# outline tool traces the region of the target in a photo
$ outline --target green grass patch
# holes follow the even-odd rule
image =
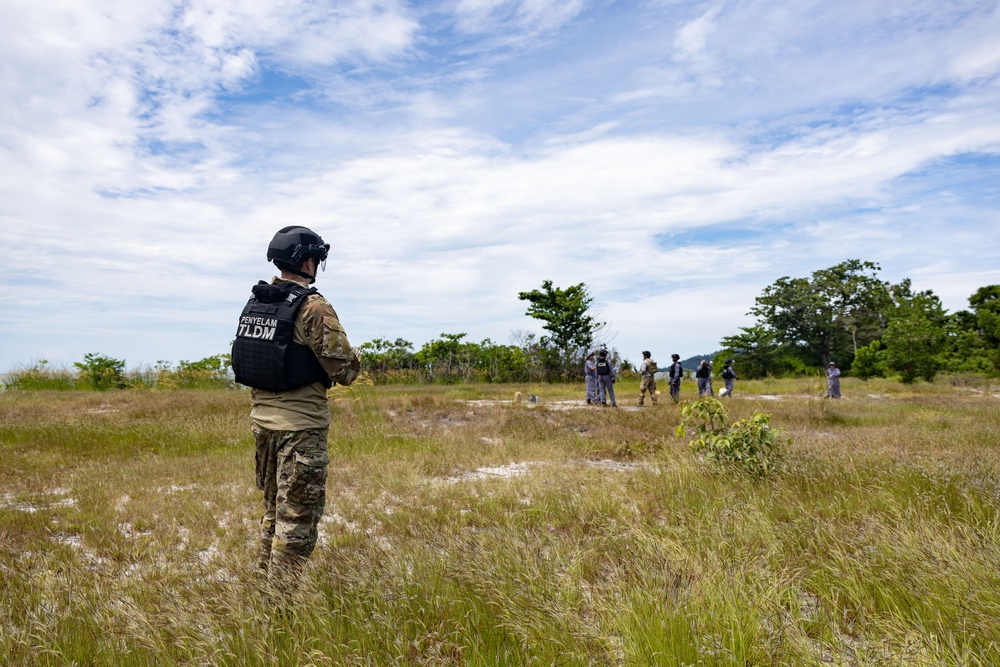
[[[731,422],[764,413],[788,435],[781,466],[763,477],[708,463],[674,437],[682,406],[606,409],[582,406],[582,387],[537,385],[363,386],[333,392],[327,506],[318,546],[299,589],[280,596],[260,585],[253,574],[261,498],[254,486],[248,395],[241,391],[17,391],[0,394],[0,654],[9,665],[287,665],[944,665],[1000,665],[1000,401],[989,388],[947,381],[909,385],[844,378],[842,401],[823,400],[817,379],[738,382],[736,396],[724,403]],[[617,389],[622,407],[637,399],[638,384],[623,381]],[[696,398],[692,383],[684,383],[684,400]]]

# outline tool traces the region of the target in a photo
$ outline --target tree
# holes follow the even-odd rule
[[[415,362],[423,366],[432,380],[447,382],[461,381],[468,382],[473,376],[479,355],[479,347],[474,343],[463,341],[467,334],[463,333],[454,334],[442,333],[440,338],[426,343],[414,355]]]
[[[757,379],[780,372],[778,361],[781,351],[781,347],[778,342],[773,331],[762,325],[756,325],[751,327],[741,327],[739,334],[723,338],[721,342],[725,349],[716,354],[716,359],[723,359],[733,358],[737,360],[737,371],[742,379]]]
[[[506,345],[496,344],[488,338],[479,343],[479,358],[477,367],[486,382],[522,382],[529,380],[528,357],[524,350],[514,345]]]
[[[549,379],[554,375],[568,375],[573,373],[574,364],[582,359],[582,353],[593,345],[597,332],[605,324],[596,320],[589,312],[593,300],[583,282],[564,289],[553,286],[551,279],[542,282],[542,289],[518,293],[518,299],[530,303],[525,315],[545,322],[543,328],[551,334],[540,339],[541,346],[552,353],[544,355],[546,362],[546,373]]]
[[[597,331],[603,324],[595,320],[588,312],[593,301],[584,283],[577,284],[564,289],[553,287],[552,280],[544,280],[541,289],[528,292],[519,292],[517,299],[530,302],[526,315],[545,322],[543,328],[551,333],[549,339],[555,348],[562,350],[586,349],[592,345]]]
[[[853,259],[813,273],[811,278],[781,278],[765,289],[750,312],[759,318],[764,326],[773,331],[777,340],[784,345],[805,348],[813,362],[825,367],[833,357],[852,358],[860,347],[878,338],[886,323],[883,313],[891,306],[889,284],[878,279],[879,264]]]
[[[361,344],[358,349],[362,362],[362,367],[365,372],[378,379],[384,379],[390,372],[414,369],[416,364],[413,352],[413,343],[402,338],[397,337],[394,342],[383,338],[376,338],[371,341]]]
[[[977,331],[982,339],[987,353],[993,364],[995,372],[1000,370],[1000,285],[991,285],[979,288],[969,300],[970,304],[976,316]]]
[[[891,320],[882,338],[885,348],[883,352],[886,365],[891,369],[900,373],[900,380],[904,383],[912,383],[919,377],[931,382],[940,367],[939,355],[945,340],[944,329],[919,314],[912,314]]]
[[[900,373],[900,380],[905,383],[912,383],[919,377],[931,382],[942,364],[940,357],[946,341],[946,313],[938,297],[931,291],[913,292],[910,279],[906,279],[890,289],[893,302],[888,324],[881,338],[884,349],[880,351],[886,365],[890,369]]]
[[[947,318],[945,325],[947,334],[946,350],[942,356],[944,364],[952,371],[979,372],[994,374],[1000,372],[1000,285],[990,285],[979,288],[969,299],[971,311],[958,311]]]

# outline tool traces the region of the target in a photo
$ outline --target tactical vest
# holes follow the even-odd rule
[[[596,362],[596,371],[598,375],[611,375],[611,366],[609,361],[605,358],[599,358]]]
[[[289,282],[274,285],[261,281],[252,288],[253,296],[242,311],[232,351],[232,364],[236,381],[243,385],[274,392],[284,391],[315,382],[322,382],[328,389],[333,383],[309,346],[293,342],[295,323],[300,309],[310,294],[318,293],[316,289]]]

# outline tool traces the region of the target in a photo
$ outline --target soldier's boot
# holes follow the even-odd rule
[[[265,573],[268,571],[269,565],[271,559],[272,543],[272,539],[262,537],[259,543],[259,550],[257,568],[258,572]]]
[[[284,549],[276,549],[272,551],[270,564],[269,579],[271,586],[279,590],[291,590],[296,588],[301,578],[306,559],[295,553]]]

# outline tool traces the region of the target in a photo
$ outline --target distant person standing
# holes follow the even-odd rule
[[[683,377],[683,368],[679,361],[679,354],[671,354],[672,363],[668,370],[669,386],[671,399],[676,403],[679,402],[680,384]]]
[[[610,397],[610,403],[612,407],[617,407],[614,391],[614,383],[616,379],[616,374],[611,361],[607,356],[607,351],[602,349],[597,354],[596,365],[596,369],[598,381],[598,395],[601,405],[608,406],[607,398]]]
[[[711,363],[707,360],[701,360],[695,374],[697,379],[699,396],[707,395],[714,396],[711,380]]]
[[[827,380],[828,384],[826,397],[831,398],[841,398],[840,387],[840,378],[841,372],[834,362],[830,362],[827,369]]]
[[[733,367],[734,361],[733,359],[727,359],[723,369],[721,372],[721,376],[724,381],[725,386],[724,390],[720,392],[720,396],[732,396],[734,388],[734,380],[738,377]]]
[[[327,442],[330,420],[327,389],[334,384],[351,385],[361,368],[359,355],[350,345],[334,308],[313,286],[318,268],[324,266],[330,247],[312,230],[297,225],[279,229],[268,246],[267,257],[280,270],[280,276],[253,286],[251,298],[243,309],[232,351],[232,363],[236,381],[251,388],[251,420],[256,449],[255,485],[263,491],[265,512],[261,520],[258,568],[273,580],[281,581],[297,574],[317,543],[319,522],[324,510],[328,462]]]
[[[584,369],[586,385],[586,404],[593,404],[597,402],[597,384],[598,382],[595,355],[592,351],[586,358],[584,365]]]
[[[649,392],[653,405],[657,405],[656,383],[654,375],[658,369],[655,361],[651,359],[651,351],[642,351],[643,359],[639,369],[641,377],[640,394],[637,406],[642,407],[644,404],[645,392]]]

